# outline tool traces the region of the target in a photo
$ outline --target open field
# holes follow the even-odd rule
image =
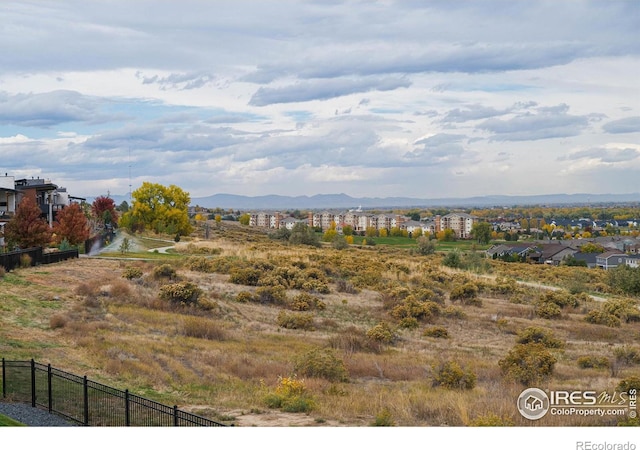
[[[109,258],[82,258],[61,263],[13,271],[0,278],[0,356],[9,359],[31,359],[166,403],[213,419],[241,426],[358,426],[381,425],[420,426],[507,425],[532,426],[615,425],[625,417],[547,416],[535,423],[523,418],[516,409],[516,400],[525,385],[506,377],[499,365],[527,327],[541,327],[562,343],[547,350],[557,360],[552,375],[533,384],[544,389],[585,389],[614,391],[620,381],[639,372],[640,363],[633,358],[634,350],[640,355],[640,322],[622,320],[617,327],[585,322],[588,312],[601,309],[603,304],[579,293],[598,293],[612,299],[627,300],[606,287],[604,272],[579,268],[519,265],[492,261],[482,275],[442,267],[442,254],[418,257],[407,249],[382,245],[342,250],[285,245],[249,229],[224,225],[211,232],[211,239],[182,239],[168,255],[152,250],[172,243],[135,238],[140,247],[132,254],[109,253]],[[541,286],[517,284],[516,279],[557,287],[565,303],[551,320],[540,316],[540,301],[551,292]],[[448,387],[441,377],[443,367],[456,367],[474,377],[471,384],[464,377]],[[201,290],[197,303],[188,295],[174,301],[190,284]],[[599,367],[580,367],[585,357],[607,362]],[[167,291],[182,281],[182,291]],[[295,404],[286,403],[289,393]]]

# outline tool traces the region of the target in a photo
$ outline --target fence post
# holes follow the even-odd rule
[[[130,411],[129,396],[129,392],[127,388],[125,391],[125,424],[128,428],[130,425]]]
[[[3,398],[7,397],[6,396],[6,375],[5,364],[5,360],[6,359],[2,358],[2,390]]]
[[[176,428],[178,425],[178,409],[177,405],[174,405],[173,409],[174,425]]]
[[[83,386],[84,408],[84,425],[88,427],[89,421],[89,412],[88,391],[88,382],[86,374],[83,379]]]
[[[47,370],[48,384],[48,408],[50,414],[52,411],[52,370],[51,365],[49,362]]]
[[[32,403],[32,407],[36,407],[36,384],[35,367],[35,363],[34,359],[31,359],[31,391]]]

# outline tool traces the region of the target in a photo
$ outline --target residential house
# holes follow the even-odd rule
[[[421,233],[423,233],[424,235],[423,222],[422,222],[410,220],[400,224],[400,229],[405,230],[411,235],[412,235],[419,229]]]
[[[41,217],[47,221],[50,227],[52,227],[58,212],[73,203],[80,203],[85,201],[84,198],[70,196],[65,187],[60,187],[54,184],[49,180],[36,178],[15,180],[15,177],[6,174],[0,177],[0,231],[4,232],[4,227],[15,214],[20,203],[25,196],[31,196],[39,207],[41,211]],[[4,238],[0,238],[0,247],[4,248],[5,243]]]
[[[563,259],[578,252],[578,250],[565,245],[559,244],[549,244],[545,245],[540,245],[541,253],[539,261],[545,264],[555,265],[559,265]]]
[[[596,267],[598,267],[606,270],[614,268],[620,265],[625,264],[625,259],[628,255],[624,253],[618,251],[612,250],[599,254],[596,258]]]
[[[633,268],[639,268],[640,266],[640,255],[627,255],[625,259],[625,264],[630,267]]]
[[[575,260],[580,261],[584,261],[584,262],[588,268],[595,268],[597,263],[597,257],[601,254],[599,253],[585,253],[577,252],[572,255]]]
[[[536,252],[538,250],[535,246],[520,244],[514,244],[510,245],[506,244],[499,244],[491,247],[485,251],[485,255],[489,258],[496,259],[516,255],[522,259],[529,259],[531,254]]]
[[[300,222],[306,223],[305,222],[307,221],[296,219],[294,217],[290,217],[281,218],[278,225],[278,228],[285,228],[289,230],[292,230],[295,225],[296,224]]]

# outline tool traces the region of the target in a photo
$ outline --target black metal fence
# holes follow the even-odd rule
[[[33,361],[9,361],[2,358],[2,394],[4,398],[31,404],[31,406],[46,409],[51,413],[55,413],[69,420],[85,426],[156,426],[160,427],[171,426],[226,426],[215,421],[180,410],[175,406],[171,407],[142,397],[89,380],[86,376],[82,377]]]
[[[29,265],[33,266],[41,264],[49,264],[73,258],[79,258],[79,253],[77,249],[44,253],[42,247],[37,247],[4,253],[0,253],[0,266],[4,266],[5,270],[10,271],[23,264],[23,258],[29,257],[28,261]]]

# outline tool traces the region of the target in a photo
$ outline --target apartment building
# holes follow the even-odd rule
[[[462,239],[467,239],[471,237],[472,225],[480,220],[476,217],[465,213],[455,212],[457,213],[452,213],[442,216],[437,215],[435,218],[435,229],[436,233],[443,230],[448,229],[453,230],[457,238]]]
[[[40,178],[22,179],[15,180],[15,177],[6,174],[0,177],[0,228],[3,228],[6,223],[14,216],[18,206],[22,199],[26,196],[31,196],[40,208],[42,217],[46,219],[50,226],[52,226],[56,216],[57,212],[74,202],[80,203],[86,200],[83,198],[70,196],[65,187],[60,187],[49,180]]]

